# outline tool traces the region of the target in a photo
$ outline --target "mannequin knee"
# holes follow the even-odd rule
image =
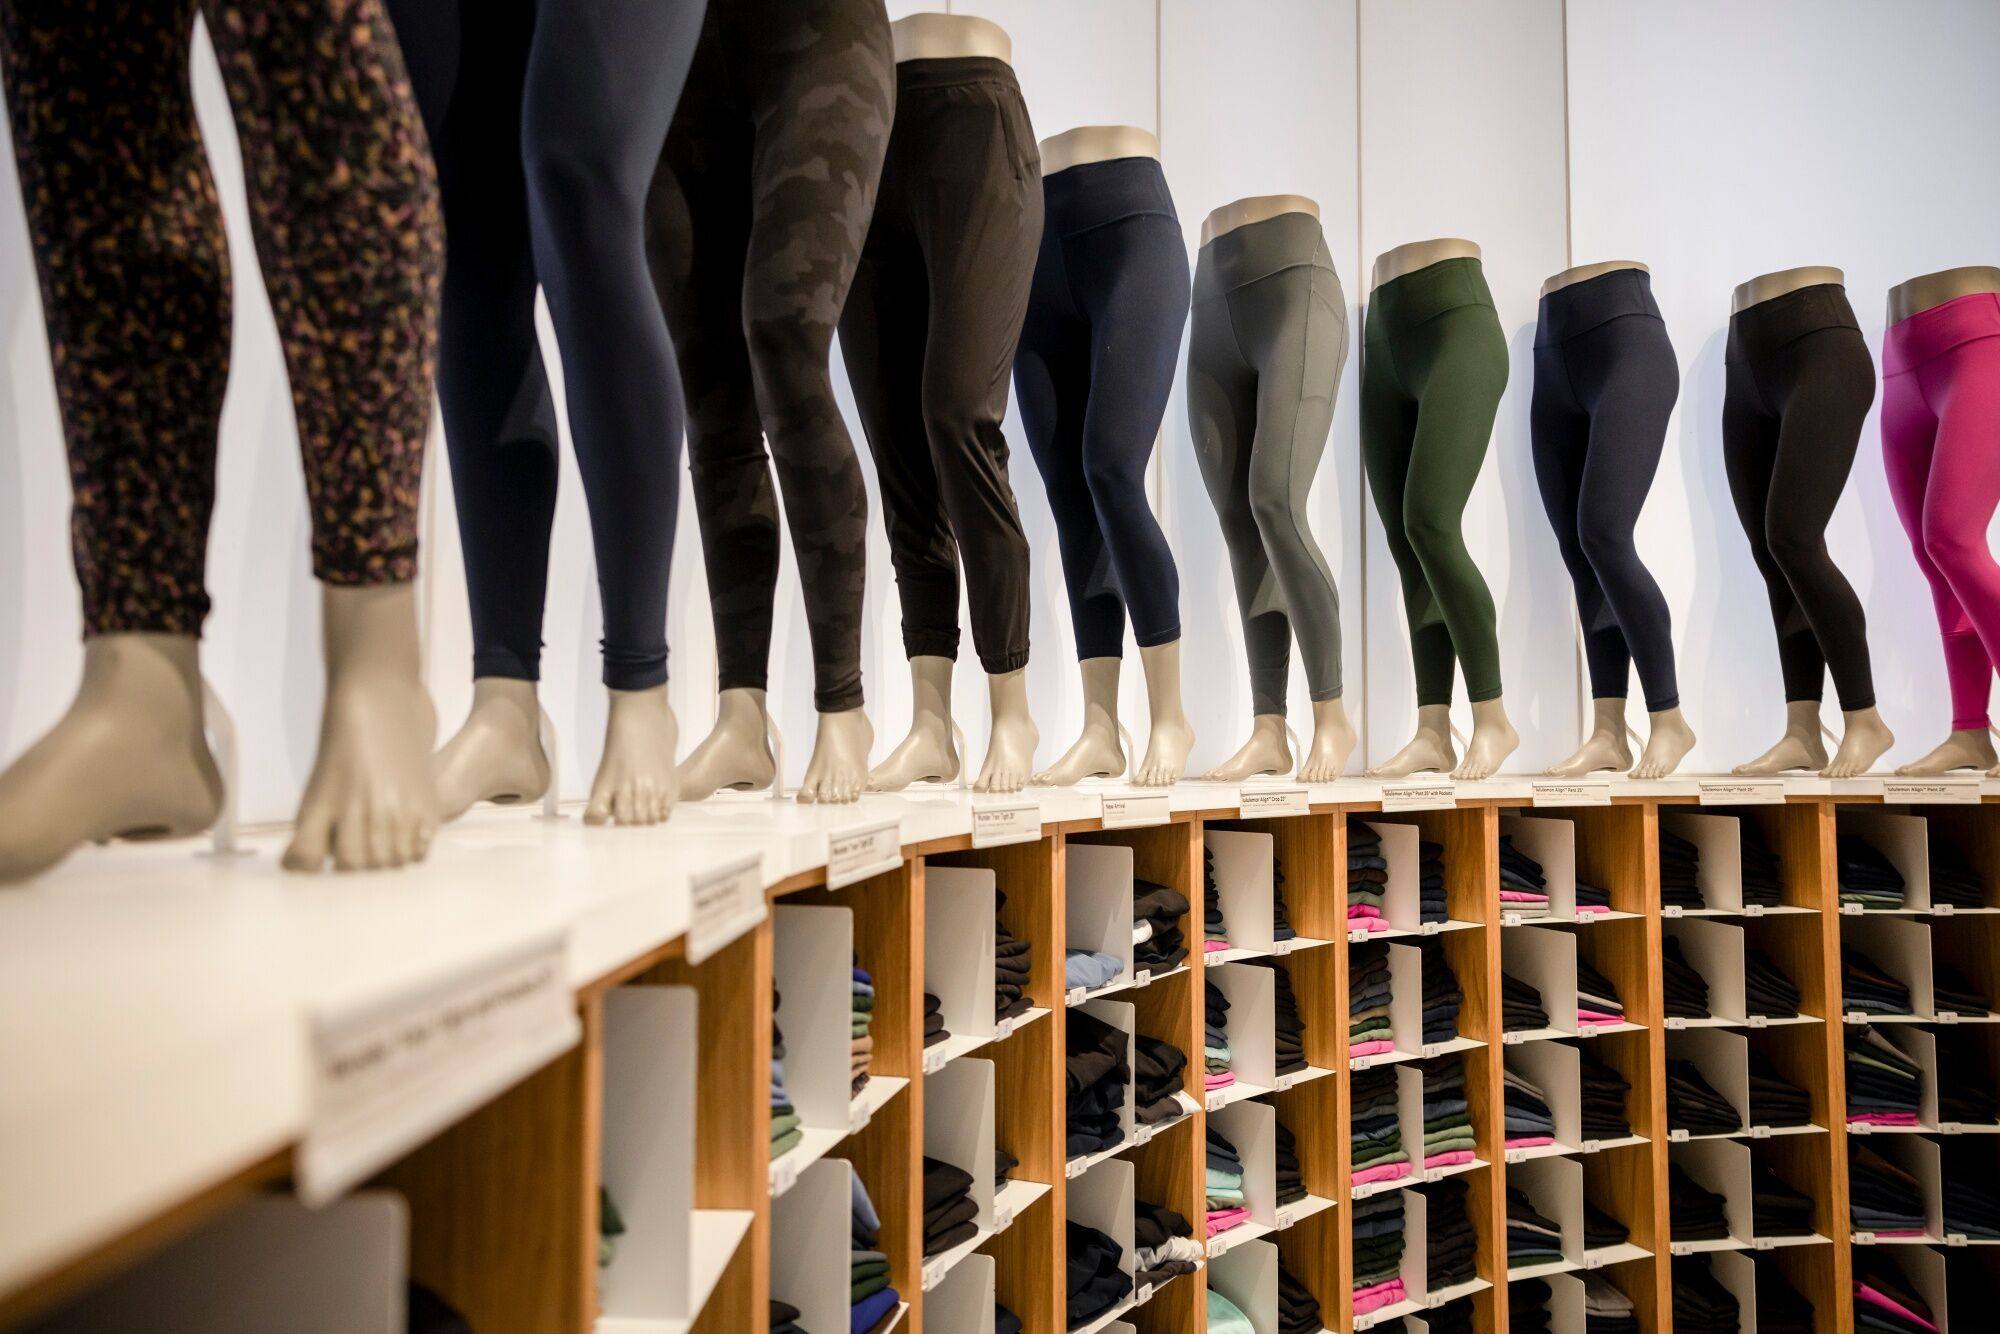
[[[1081,459],[1086,484],[1092,496],[1101,506],[1108,503],[1113,506],[1130,502],[1144,503],[1144,456],[1103,443],[1086,440]]]
[[[772,436],[837,415],[829,368],[833,328],[793,317],[745,321],[745,338],[760,415]]]
[[[1600,570],[1618,568],[1637,559],[1631,529],[1601,517],[1580,520],[1577,541],[1582,553],[1593,569]]]
[[[1427,507],[1420,509],[1405,506],[1404,527],[1406,538],[1421,563],[1432,564],[1463,549],[1463,539],[1459,519]]]
[[[984,386],[975,386],[959,378],[932,374],[924,383],[920,398],[920,409],[928,436],[934,448],[956,444],[969,447],[988,426],[998,435],[998,417],[988,407],[989,394]]]
[[[1949,578],[1989,567],[1994,563],[1983,528],[1939,522],[1926,517],[1922,534],[1922,551],[1937,568]]]
[[[1823,557],[1825,549],[1823,531],[1803,522],[1773,520],[1767,525],[1766,544],[1772,560],[1779,569],[1787,575],[1808,570]]]
[[[547,130],[523,138],[523,167],[530,193],[538,205],[538,216],[563,235],[586,238],[593,249],[608,244],[604,232],[628,225],[637,229],[643,212],[644,181],[636,192],[625,178],[615,147],[604,137]]]

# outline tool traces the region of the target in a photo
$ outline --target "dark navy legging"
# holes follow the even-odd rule
[[[1162,532],[1146,501],[1145,473],[1170,393],[1190,296],[1189,266],[1183,237],[1159,162],[1151,158],[1123,158],[1074,166],[1044,177],[1045,224],[1014,374],[1023,423],[1054,514],[1079,658],[1121,657],[1127,612],[1139,647],[1153,647],[1180,638],[1177,569]]]

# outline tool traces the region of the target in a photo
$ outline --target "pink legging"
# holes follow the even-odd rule
[[[1881,427],[1888,484],[1919,565],[1931,585],[1942,636],[1956,730],[1985,729],[1996,662],[2000,662],[2000,568],[1988,546],[1986,532],[2000,498],[2000,294],[1980,293],[1955,299],[1895,323],[1885,337]]]

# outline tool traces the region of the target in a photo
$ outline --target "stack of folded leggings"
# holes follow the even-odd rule
[[[1230,948],[1227,926],[1221,904],[1216,874],[1213,850],[1204,848],[1204,952],[1209,953],[1221,952]]]
[[[1078,1008],[1068,1011],[1066,1029],[1066,1102],[1067,1154],[1071,1157],[1102,1151],[1122,1142],[1124,1133],[1119,1119],[1131,1073],[1127,1057],[1127,1033]]]
[[[1585,1140],[1612,1140],[1626,1138],[1632,1134],[1627,1109],[1630,1084],[1617,1070],[1585,1053],[1579,1060],[1581,1119],[1580,1133]]]
[[[1938,1087],[1939,1118],[1941,1122],[1986,1126],[2000,1124],[2000,1097],[1985,1078],[1943,1080]],[[1970,1037],[1958,1037],[1956,1043],[1941,1037],[1938,1048],[1941,1069],[1979,1068],[1984,1065],[1986,1048],[1982,1037],[1975,1049]]]
[[[797,1145],[801,1140],[800,1118],[786,1088],[784,1063],[786,1050],[778,1015],[781,1004],[781,994],[774,985],[773,992],[772,1048],[770,1102],[771,1106],[770,1143],[769,1157],[775,1159]]]
[[[1929,843],[1928,869],[1930,894],[1933,905],[1948,904],[1956,908],[1977,908],[1985,905],[1984,887],[1981,878],[1956,846],[1934,835]]]
[[[1347,925],[1350,930],[1380,931],[1388,928],[1383,910],[1389,871],[1379,835],[1368,825],[1359,821],[1350,821],[1348,831],[1347,896]]]
[[[1935,1011],[1956,1013],[1962,1017],[1974,1016],[1983,1017],[1990,1013],[1990,1002],[1987,996],[1955,969],[1941,960],[1934,960],[1932,984]]]
[[[1349,1041],[1350,1059],[1394,1051],[1391,1005],[1392,996],[1391,977],[1386,944],[1357,945],[1350,954],[1349,999],[1350,1018]]]
[[[1122,1269],[1122,1249],[1110,1236],[1073,1220],[1066,1222],[1066,1324],[1073,1329],[1110,1309],[1133,1291],[1133,1281]]]
[[[1442,845],[1424,840],[1420,845],[1419,880],[1420,908],[1419,921],[1425,923],[1441,923],[1448,920]]]
[[[1734,1295],[1715,1278],[1709,1255],[1699,1254],[1672,1259],[1673,1306],[1671,1327],[1674,1334],[1737,1334],[1740,1326],[1740,1306]]]
[[[1273,863],[1273,941],[1283,942],[1295,939],[1297,934],[1290,922],[1286,896],[1286,876],[1282,859],[1274,854]]]
[[[850,1096],[859,1094],[868,1081],[874,1045],[871,1030],[875,998],[875,989],[870,975],[856,962],[852,967]]]
[[[1462,989],[1441,943],[1436,938],[1427,938],[1420,942],[1421,972],[1423,983],[1422,1041],[1427,1044],[1449,1042],[1459,1037],[1459,1018],[1463,1002]]]
[[[1758,1263],[1756,1267],[1757,1334],[1814,1334],[1816,1324],[1813,1306],[1789,1282],[1776,1264]]]
[[[1622,1002],[1614,984],[1585,960],[1579,957],[1576,963],[1578,1025],[1583,1026],[1624,1023],[1625,1018]]]
[[[1135,1067],[1134,1077],[1135,1118],[1141,1125],[1154,1125],[1182,1114],[1184,1106],[1175,1095],[1181,1090],[1187,1061],[1185,1053],[1171,1043],[1139,1033],[1133,1037]]]
[[[1558,1224],[1539,1213],[1529,1196],[1518,1186],[1509,1185],[1506,1194],[1508,1264],[1510,1268],[1523,1268],[1562,1259],[1562,1233]]]
[[[923,1045],[927,1048],[948,1040],[951,1035],[944,1025],[940,998],[926,991],[923,996]]]
[[[1839,902],[1843,905],[1858,905],[1864,910],[1896,910],[1905,906],[1906,884],[1904,877],[1882,852],[1859,836],[1843,834],[1837,837]]]
[[[1159,1285],[1178,1275],[1194,1272],[1204,1257],[1205,1249],[1202,1243],[1194,1238],[1190,1224],[1182,1214],[1159,1205],[1140,1200],[1134,1203],[1135,1282],[1137,1286]]]
[[[1611,912],[1610,892],[1602,887],[1579,880],[1575,884],[1575,896],[1576,912],[1581,917]]]
[[[1405,1223],[1402,1191],[1390,1191],[1355,1202],[1351,1216],[1353,1257],[1353,1310],[1358,1316],[1404,1300],[1406,1293],[1400,1274],[1405,1244]]]
[[[1279,1334],[1320,1334],[1323,1328],[1320,1305],[1314,1294],[1281,1263],[1279,1267]]]
[[[976,1232],[977,1206],[971,1195],[974,1179],[971,1174],[953,1164],[926,1156],[923,1160],[923,1254],[927,1257],[938,1255],[971,1238]]]
[[[1746,1007],[1749,1014],[1773,1019],[1797,1017],[1802,994],[1797,986],[1768,955],[1753,947],[1744,951]]]
[[[1855,1328],[1867,1334],[1938,1334],[1935,1313],[1889,1256],[1857,1253],[1854,1259],[1854,1292],[1853,1307]]]
[[[1585,1288],[1585,1334],[1637,1334],[1640,1328],[1633,1303],[1626,1294],[1600,1272],[1588,1272],[1583,1277]]]
[[[1247,961],[1251,964],[1268,968],[1274,976],[1274,1015],[1275,1071],[1279,1076],[1303,1072],[1307,1067],[1303,1046],[1305,1028],[1287,966],[1274,959],[1262,958]]]
[[[1542,1090],[1516,1069],[1510,1067],[1504,1070],[1504,1145],[1509,1150],[1546,1146],[1553,1143],[1554,1124],[1552,1111]]]
[[[1213,980],[1204,980],[1205,1031],[1204,1038],[1204,1088],[1210,1090],[1225,1087],[1235,1083],[1236,1078],[1231,1067],[1233,1052],[1229,1039],[1227,1020],[1230,1003],[1226,996]]]
[[[1396,1073],[1393,1067],[1379,1067],[1355,1073],[1350,1084],[1350,1128],[1352,1185],[1403,1179],[1411,1174],[1410,1156],[1401,1136]]]
[[[1661,894],[1663,906],[1697,909],[1705,907],[1698,884],[1699,866],[1699,849],[1693,842],[1662,826],[1657,834],[1659,838]]]
[[[1428,1170],[1469,1163],[1475,1157],[1475,1136],[1470,1120],[1462,1056],[1452,1055],[1425,1064],[1422,1071],[1424,1132],[1423,1166]]]
[[[797,1308],[774,1298],[768,1301],[768,1317],[771,1334],[805,1334],[804,1328],[797,1323],[803,1314]]]
[[[1222,1131],[1210,1124],[1206,1132],[1206,1236],[1212,1237],[1242,1224],[1249,1216],[1244,1188],[1244,1166],[1235,1146]]]
[[[1586,1200],[1583,1207],[1583,1238],[1585,1249],[1596,1251],[1623,1244],[1629,1240],[1629,1229],[1626,1224]]]
[[[1274,1123],[1275,1200],[1276,1204],[1281,1207],[1303,1200],[1308,1193],[1303,1181],[1302,1164],[1297,1151],[1297,1142],[1293,1133],[1281,1120]]]
[[[1076,948],[1065,949],[1065,988],[1093,990],[1107,985],[1123,974],[1125,966],[1118,957],[1108,952]]]
[[[1755,1158],[1752,1165],[1753,1233],[1758,1237],[1793,1237],[1814,1235],[1814,1202],[1780,1177],[1768,1162]]]
[[[1473,1334],[1473,1303],[1471,1297],[1461,1297],[1433,1310],[1426,1312],[1423,1318],[1429,1334]]]
[[[1742,900],[1747,905],[1770,907],[1778,906],[1783,901],[1779,858],[1765,838],[1760,823],[1751,817],[1739,820],[1739,835]]]
[[[1665,1064],[1668,1122],[1670,1130],[1684,1130],[1691,1136],[1735,1134],[1745,1128],[1742,1116],[1738,1109],[1708,1082],[1694,1062],[1686,1059],[1668,1059]]]
[[[1030,942],[1014,937],[999,914],[1006,901],[1004,892],[996,891],[995,1020],[1001,1022],[1024,1015],[1030,1007],[1030,1001],[1025,993],[1032,961],[1032,948]]]
[[[1882,969],[1871,959],[1856,949],[1844,946],[1842,952],[1842,1006],[1845,1011],[1898,1016],[1913,1013],[1909,987]]]
[[[851,1330],[858,1334],[873,1329],[900,1306],[900,1295],[889,1283],[889,1263],[887,1255],[877,1247],[880,1221],[859,1174],[851,1175]],[[794,1311],[790,1319],[795,1322],[799,1315]]]
[[[1769,1073],[1763,1062],[1754,1062],[1748,1080],[1749,1109],[1752,1126],[1790,1127],[1812,1124],[1810,1099],[1806,1091],[1775,1074]]]
[[[1538,988],[1503,971],[1502,984],[1502,1012],[1504,1033],[1537,1030],[1549,1027],[1549,1017]]]
[[[1550,1308],[1553,1293],[1549,1284],[1543,1279],[1531,1279],[1511,1284],[1508,1291],[1509,1311],[1508,1334],[1550,1334],[1552,1327],[1552,1314]]]
[[[1871,1233],[1879,1237],[1905,1238],[1923,1236],[1928,1222],[1920,1181],[1867,1146],[1850,1141],[1849,1175],[1852,1230]]]
[[[1477,1273],[1476,1237],[1467,1205],[1469,1182],[1464,1176],[1455,1176],[1420,1187],[1426,1198],[1427,1287],[1432,1291],[1470,1281]]]
[[[1678,936],[1667,935],[1662,941],[1662,956],[1664,1011],[1667,1018],[1702,1019],[1711,1017],[1708,985],[1705,978],[1685,959]]]
[[[1707,1190],[1677,1164],[1669,1164],[1669,1212],[1671,1241],[1687,1242],[1728,1239],[1729,1235],[1724,1196]]]
[[[1852,1125],[1915,1127],[1919,1119],[1922,1071],[1920,1065],[1873,1028],[1850,1029],[1844,1038],[1847,1094],[1847,1122]]]
[[[1134,880],[1134,918],[1135,942],[1143,925],[1147,939],[1136,943],[1134,949],[1134,967],[1156,975],[1170,971],[1185,962],[1188,952],[1182,922],[1189,909],[1187,897],[1170,887],[1145,880]]]
[[[994,1308],[994,1334],[1022,1334],[1023,1324],[1019,1316],[997,1301]]]
[[[1943,1215],[1946,1234],[1962,1234],[1973,1241],[2000,1241],[2000,1200],[1983,1174],[1969,1173],[1946,1173],[1943,1187]]]
[[[1502,910],[1525,918],[1546,917],[1551,909],[1542,865],[1513,846],[1512,835],[1502,835],[1499,848],[1500,896]]]

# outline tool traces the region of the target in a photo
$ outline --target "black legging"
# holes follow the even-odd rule
[[[1173,382],[1189,301],[1189,268],[1184,241],[1159,161],[1143,157],[1078,164],[1044,178],[1045,225],[1015,368],[1020,415],[1055,518],[1079,659],[1122,656],[1127,609],[1139,647],[1159,646],[1181,637],[1175,559],[1146,500],[1145,474]]]
[[[1625,698],[1631,663],[1636,660],[1649,712],[1673,709],[1679,704],[1668,608],[1659,587],[1638,556],[1632,534],[1658,467],[1678,389],[1678,365],[1645,271],[1626,269],[1603,274],[1542,297],[1537,335],[1531,421],[1534,463],[1542,497],[1575,588],[1594,698]]]
[[[699,30],[702,0],[389,0],[438,163],[448,237],[438,382],[471,603],[475,676],[537,680],[557,472],[555,410],[534,334],[534,294],[538,276],[564,356],[565,398],[590,518],[603,615],[603,682],[622,691],[654,687],[667,679],[666,603],[678,494],[681,400],[672,350],[646,268],[642,210]]]
[[[720,0],[711,7],[647,208],[652,265],[687,389],[692,476],[709,586],[721,689],[765,688],[779,566],[778,491],[782,490],[813,647],[816,705],[824,713],[863,705],[860,647],[864,603],[867,496],[862,474],[828,372],[832,340],[869,224],[891,128],[895,81],[893,48],[883,0]]]
[[[1754,305],[1731,316],[1728,341],[1723,426],[1724,457],[1732,496],[1768,592],[1788,702],[1820,701],[1829,668],[1843,711],[1866,709],[1875,703],[1863,608],[1826,548],[1825,530],[1847,480],[1875,389],[1874,365],[1842,287],[1828,284],[1808,287]]]

